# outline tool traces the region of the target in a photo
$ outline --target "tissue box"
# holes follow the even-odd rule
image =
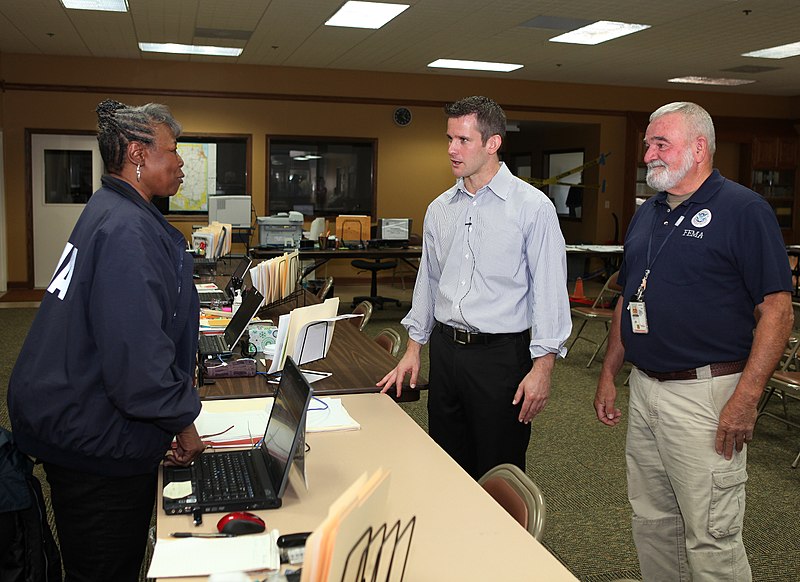
[[[255,347],[257,351],[269,355],[274,355],[276,339],[278,331],[277,327],[269,324],[259,323],[252,323],[248,328],[248,332],[250,341]]]

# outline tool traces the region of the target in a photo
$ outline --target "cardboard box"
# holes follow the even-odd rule
[[[370,233],[371,217],[366,215],[339,215],[336,219],[336,237],[344,244],[352,243],[365,244],[371,237]]]

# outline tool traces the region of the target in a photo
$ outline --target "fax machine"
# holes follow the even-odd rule
[[[258,217],[257,220],[259,231],[259,247],[266,247],[289,248],[298,248],[303,229],[303,214],[295,211],[281,212],[273,216],[265,217]]]

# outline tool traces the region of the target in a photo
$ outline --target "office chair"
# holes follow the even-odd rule
[[[392,328],[384,328],[375,336],[374,341],[376,342],[394,357],[396,357],[399,351],[402,341],[400,334]]]
[[[583,320],[572,342],[569,346],[568,351],[572,348],[578,339],[597,345],[586,366],[590,367],[593,361],[607,340],[609,327],[614,310],[614,299],[620,295],[621,289],[617,282],[618,271],[610,276],[599,294],[591,306],[580,305],[571,308],[571,313],[573,317]],[[606,330],[605,334],[600,342],[593,340],[581,335],[586,324],[591,321],[604,322]]]
[[[377,259],[372,261],[361,259],[356,259],[350,262],[352,266],[360,270],[371,271],[371,283],[370,296],[358,296],[353,299],[352,306],[362,301],[368,301],[373,304],[379,306],[382,310],[384,302],[393,302],[400,306],[400,301],[396,299],[387,297],[379,296],[377,290],[377,275],[379,271],[397,268],[397,260],[384,261]]]
[[[411,280],[412,286],[417,274],[418,268],[413,267],[407,259],[406,261],[397,261],[397,265],[394,269],[392,275],[392,286],[396,286],[395,281],[396,278],[400,278],[401,288],[406,291],[406,285],[405,281],[408,276]],[[417,233],[410,233],[408,243],[409,247],[418,247],[422,245],[422,236]],[[419,263],[419,259],[415,259],[415,263],[418,267]]]
[[[511,464],[501,464],[491,469],[478,480],[479,484],[521,525],[538,541],[542,540],[545,523],[546,511],[544,498],[540,490],[527,474],[518,467]]]
[[[359,331],[363,331],[370,319],[372,314],[373,308],[372,304],[368,301],[365,300],[360,302],[351,313],[360,314],[364,317],[358,318],[351,318],[347,320],[359,329]]]

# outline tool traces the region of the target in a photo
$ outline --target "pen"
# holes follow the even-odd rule
[[[233,534],[219,533],[203,533],[181,532],[172,532],[169,536],[176,538],[219,538],[234,537]]]

